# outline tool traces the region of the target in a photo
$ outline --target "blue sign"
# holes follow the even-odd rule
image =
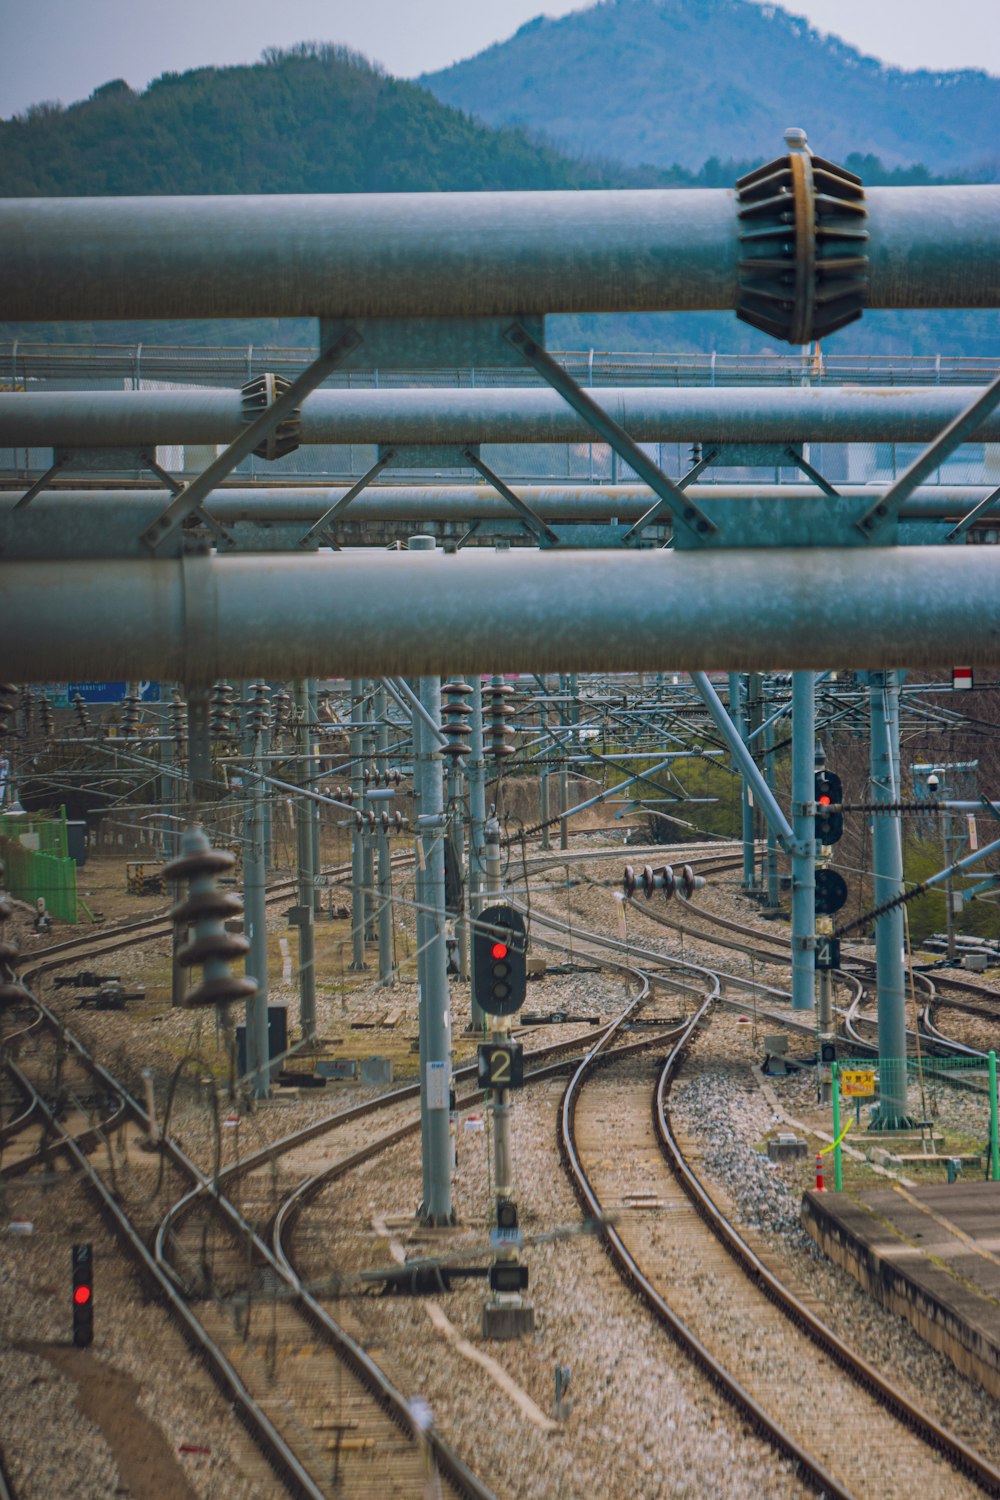
[[[71,704],[75,696],[79,695],[86,704],[115,704],[123,701],[127,691],[127,682],[111,682],[84,682],[67,684],[67,699]],[[159,702],[161,697],[160,683],[152,681],[140,681],[138,685],[140,700],[144,702]]]

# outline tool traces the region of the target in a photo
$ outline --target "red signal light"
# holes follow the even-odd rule
[[[831,797],[827,794],[822,794],[818,800],[818,805],[822,807],[826,807],[831,805]]]
[[[493,944],[491,951],[491,955],[493,959],[498,961],[506,958],[508,954],[508,947],[505,943],[498,941]]]
[[[82,1306],[89,1302],[91,1295],[91,1289],[87,1286],[79,1286],[74,1289],[73,1297],[76,1304]]]

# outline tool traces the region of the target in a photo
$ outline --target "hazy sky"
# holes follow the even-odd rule
[[[7,117],[36,101],[85,99],[98,84],[122,76],[137,90],[163,71],[181,71],[199,65],[255,61],[265,47],[315,39],[344,43],[379,61],[400,77],[444,67],[510,35],[518,26],[539,13],[557,16],[586,6],[579,0],[29,0],[0,0],[0,117]],[[1000,0],[791,0],[786,8],[887,62],[906,68],[983,68],[1000,76]]]

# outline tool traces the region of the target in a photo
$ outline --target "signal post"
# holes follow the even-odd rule
[[[523,1084],[523,1048],[512,1038],[512,1018],[524,1003],[526,983],[526,935],[523,915],[510,905],[498,903],[486,907],[473,921],[475,997],[481,1010],[491,1019],[488,1037],[479,1047],[479,1082],[490,1094],[494,1153],[494,1221],[490,1236],[496,1254],[489,1273],[490,1295],[482,1309],[483,1337],[502,1339],[515,1338],[534,1330],[534,1308],[525,1296],[529,1270],[517,1257],[522,1241],[514,1192],[511,1141],[511,1091]],[[494,895],[501,891],[499,825],[494,816],[486,823],[485,836],[487,889]]]

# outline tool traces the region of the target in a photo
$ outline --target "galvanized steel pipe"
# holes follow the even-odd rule
[[[982,666],[1000,660],[1000,552],[993,547],[930,547],[613,553],[463,551],[454,555],[370,551],[292,556],[192,556],[182,560],[4,563],[0,619],[7,672],[20,682],[105,678],[161,678],[195,683],[216,678],[460,674],[482,671],[655,671],[670,668],[722,670],[905,666],[947,668],[956,660]]]
[[[603,387],[588,394],[638,441],[648,442],[735,442],[742,443],[931,441],[982,394],[983,386],[909,388],[840,386],[801,388],[740,387],[728,388]],[[537,443],[594,441],[594,431],[553,390],[529,388],[391,389],[317,391],[302,402],[301,444]],[[0,394],[0,445],[19,447],[113,447],[167,444],[229,443],[245,427],[240,392],[227,390],[149,392],[37,392]],[[978,426],[975,441],[1000,442],[1000,413],[993,413]]]
[[[735,192],[729,188],[620,191],[7,199],[0,204],[0,320],[313,316],[364,318],[523,316],[559,312],[732,309],[737,305],[739,246]],[[868,189],[867,193],[871,308],[1000,306],[1000,185]]]

